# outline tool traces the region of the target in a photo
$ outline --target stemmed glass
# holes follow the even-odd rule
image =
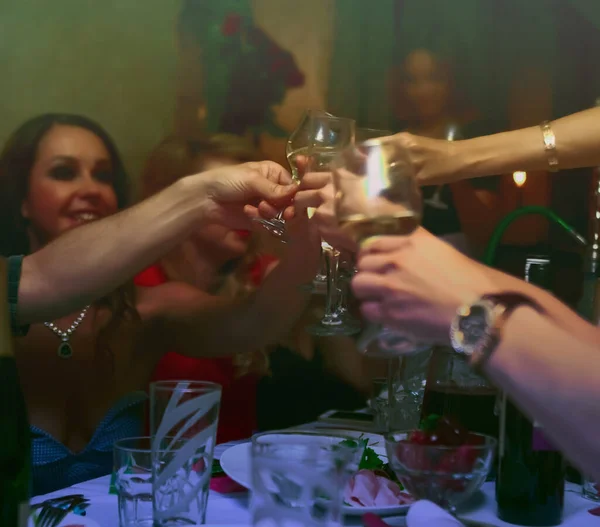
[[[299,184],[305,172],[305,165],[301,163],[299,166],[295,159],[300,155],[306,155],[306,151],[313,142],[312,133],[312,119],[334,117],[333,115],[324,111],[311,109],[304,112],[303,116],[300,122],[288,139],[286,146],[286,156],[292,172],[292,178],[295,183]],[[270,219],[262,218],[256,218],[255,221],[263,225],[264,228],[273,235],[285,243],[285,221],[283,217],[284,210],[281,210],[276,217]]]
[[[307,122],[300,126],[296,133],[292,135],[289,142],[288,159],[290,166],[296,165],[296,171],[299,177],[310,172],[330,172],[330,161],[345,148],[354,143],[355,137],[355,122],[350,119],[334,117],[330,115],[317,112],[309,112]],[[322,251],[326,265],[327,289],[325,313],[321,320],[307,328],[308,333],[320,336],[343,335],[350,335],[360,331],[361,323],[353,317],[346,308],[343,295],[339,288],[340,284],[338,280],[340,268],[340,252],[323,240]]]
[[[352,146],[344,150],[332,164],[334,180],[336,214],[342,231],[346,233],[358,243],[379,235],[409,234],[420,225],[422,211],[422,201],[413,170],[405,151],[397,147],[391,139],[371,139],[361,144]],[[415,343],[406,336],[394,331],[379,327],[370,326],[359,340],[365,348],[373,337],[378,338],[380,347],[384,352],[401,354],[416,351]]]

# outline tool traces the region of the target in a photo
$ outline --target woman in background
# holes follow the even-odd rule
[[[215,224],[205,226],[159,261],[136,277],[135,282],[138,286],[151,287],[171,281],[183,281],[210,295],[234,297],[248,296],[258,287],[267,273],[277,260],[274,256],[259,254],[257,237],[248,231],[235,231],[222,225]],[[226,350],[224,358],[191,358],[170,350],[159,362],[153,376],[153,380],[178,380],[191,379],[215,382],[223,386],[218,432],[218,443],[250,437],[256,431],[256,389],[259,378],[268,373],[267,349],[261,349],[249,354],[238,354],[236,349]],[[188,174],[245,162],[258,160],[258,154],[243,139],[233,135],[224,134],[201,139],[166,138],[150,154],[142,174],[141,185],[143,198],[153,195]]]
[[[457,89],[451,65],[440,56],[427,49],[417,49],[408,53],[399,68],[394,71],[392,77],[392,101],[397,122],[395,127],[420,136],[453,141],[492,132],[497,127],[483,120],[479,120],[463,99]],[[441,236],[463,252],[476,252],[484,247],[499,218],[497,207],[498,178],[487,178],[475,181],[454,183],[450,185],[427,186],[422,188],[424,203],[423,226],[435,235]]]
[[[217,382],[223,386],[218,435],[218,442],[249,438],[258,428],[269,429],[290,426],[311,420],[332,407],[351,408],[363,405],[363,397],[335,375],[339,372],[351,382],[362,378],[363,372],[356,367],[349,373],[341,370],[335,360],[340,354],[341,339],[333,339],[321,345],[332,350],[324,359],[315,349],[315,343],[305,330],[312,313],[307,311],[295,321],[292,332],[279,334],[276,345],[240,356],[236,349],[226,350],[227,357],[197,359],[171,351],[162,358],[154,374],[154,380],[179,380],[190,379]],[[212,296],[243,297],[254,293],[268,273],[278,265],[278,257],[258,251],[264,245],[261,228],[255,233],[235,231],[220,225],[204,226],[159,262],[139,275],[135,281],[137,285],[150,287],[170,281],[183,281]],[[187,174],[257,159],[258,153],[242,138],[229,134],[219,134],[196,139],[169,137],[162,141],[149,156],[142,177],[142,198],[152,195]],[[346,348],[342,355],[354,354],[343,364],[361,362],[361,357]],[[328,364],[334,364],[333,372],[324,372]],[[280,251],[285,254],[287,243]],[[344,344],[353,349],[352,342]],[[271,241],[268,233],[264,241]],[[289,276],[291,282],[298,278]]]

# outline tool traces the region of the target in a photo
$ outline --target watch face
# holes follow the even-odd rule
[[[452,343],[454,348],[470,355],[476,347],[487,338],[490,324],[490,306],[482,302],[463,308],[459,313],[454,322],[452,329]]]

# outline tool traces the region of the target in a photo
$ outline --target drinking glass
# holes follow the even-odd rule
[[[327,527],[341,524],[344,490],[351,477],[356,471],[363,452],[363,447],[340,444],[345,439],[342,435],[329,434],[325,435],[298,431],[259,434],[253,437],[251,449],[252,489],[250,508],[253,525],[257,527],[296,527]]]
[[[380,235],[406,235],[411,233],[420,225],[422,210],[421,196],[414,175],[414,171],[405,151],[395,145],[393,140],[384,138],[371,140],[346,148],[332,163],[335,191],[336,214],[342,231],[351,237],[358,243]],[[424,350],[428,346],[417,346],[413,340],[395,331],[377,326],[370,326],[358,340],[359,348],[365,350],[374,338],[378,339],[380,350],[392,355]]]
[[[330,161],[339,153],[354,142],[355,134],[355,125],[354,120],[309,112],[307,117],[288,143],[288,160],[293,171],[300,179],[305,173],[314,172],[330,172]],[[352,317],[340,297],[340,285],[338,280],[340,267],[340,252],[323,240],[321,247],[325,259],[327,284],[325,314],[321,320],[307,328],[308,333],[320,336],[343,335],[350,335],[359,332],[361,327],[360,321]]]
[[[593,479],[588,477],[584,477],[582,487],[582,495],[586,498],[595,501],[600,501],[600,485]]]
[[[311,109],[304,112],[299,124],[292,133],[289,138],[286,145],[286,155],[292,174],[292,178],[295,183],[299,184],[305,171],[305,166],[302,162],[299,167],[295,159],[300,155],[306,154],[306,150],[313,144],[312,131],[312,119],[320,117],[332,117],[334,116],[324,111]],[[269,232],[274,236],[281,239],[281,241],[285,241],[285,222],[282,209],[275,218],[268,219],[262,218],[257,218],[253,220],[258,222]]]
[[[114,469],[115,485],[118,497],[119,527],[153,527],[153,485],[152,438],[148,436],[121,439],[114,444]],[[161,454],[168,455],[165,451],[161,450]],[[181,446],[180,442],[175,442],[176,446]]]
[[[150,427],[152,436],[154,512],[155,526],[163,527],[204,524],[215,442],[221,394],[221,388],[218,384],[196,381],[159,381],[150,384]]]

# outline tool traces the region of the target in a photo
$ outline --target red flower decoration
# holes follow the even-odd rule
[[[230,13],[224,20],[221,29],[221,33],[225,36],[232,36],[239,33],[241,29],[242,17],[238,14],[234,13]]]
[[[299,87],[304,85],[305,79],[304,75],[300,71],[295,69],[295,70],[289,72],[286,76],[285,81],[285,85],[288,87]]]

